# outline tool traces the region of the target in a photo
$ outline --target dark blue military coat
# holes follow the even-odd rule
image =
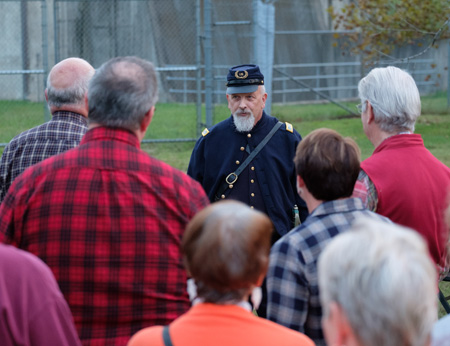
[[[232,188],[219,197],[236,199],[268,214],[280,236],[285,235],[293,226],[293,206],[298,205],[300,212],[300,219],[305,220],[307,213],[306,205],[296,192],[296,175],[293,160],[297,146],[301,139],[300,134],[287,124],[283,124],[264,147],[241,174]],[[234,172],[265,137],[279,120],[263,112],[262,117],[250,132],[238,132],[235,127],[232,116],[212,127],[209,131],[205,130],[195,146],[190,161],[187,174],[200,182],[211,201],[215,201],[215,195],[219,187],[229,173]]]

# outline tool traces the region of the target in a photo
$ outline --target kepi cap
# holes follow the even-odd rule
[[[227,77],[227,84],[226,82],[227,89],[226,94],[246,93],[251,93],[257,90],[259,85],[264,85],[264,77],[260,70],[259,66],[250,64],[246,65],[240,65],[232,67],[229,69]]]

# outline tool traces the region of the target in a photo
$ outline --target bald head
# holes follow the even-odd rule
[[[79,58],[69,58],[60,62],[53,67],[48,76],[47,83],[46,96],[49,107],[52,113],[58,110],[73,111],[81,114],[87,117],[87,108],[85,105],[84,98],[87,92],[89,82],[95,72],[94,68],[90,64],[84,60]]]

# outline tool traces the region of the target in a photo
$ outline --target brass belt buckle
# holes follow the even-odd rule
[[[225,180],[227,184],[231,185],[235,183],[237,181],[238,177],[233,171],[232,173],[231,173],[227,176]],[[232,181],[229,181],[229,179],[232,179]]]

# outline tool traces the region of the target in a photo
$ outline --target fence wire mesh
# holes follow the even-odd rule
[[[212,101],[215,105],[213,124],[230,115],[226,107],[225,88],[226,73],[230,66],[258,62],[270,55],[270,70],[262,70],[265,75],[271,75],[272,84],[268,85],[273,103],[292,103],[324,100],[314,89],[334,99],[355,98],[357,82],[366,72],[358,57],[349,55],[339,47],[345,37],[334,33],[326,9],[333,0],[275,0],[92,0],[0,0],[0,100],[0,112],[15,120],[17,113],[33,112],[19,108],[25,103],[38,103],[34,112],[39,114],[34,123],[43,122],[45,105],[44,93],[46,73],[55,63],[72,56],[84,58],[96,67],[114,56],[135,55],[152,61],[158,70],[160,87],[160,104],[184,105],[163,118],[156,117],[148,138],[160,141],[182,141],[196,138],[202,126],[208,121],[201,113],[201,105],[206,99],[207,83],[211,82]],[[428,54],[399,65],[412,73],[424,94],[444,88],[446,53],[432,51]],[[29,127],[25,124],[10,131],[7,140]],[[206,52],[211,51],[211,65],[206,65]],[[254,14],[259,12],[264,18],[257,19]],[[206,5],[212,7],[210,12],[205,11]],[[273,12],[263,10],[269,7],[274,8]],[[212,23],[210,29],[205,26],[208,22]],[[210,34],[210,41],[205,40]]]
[[[0,100],[24,100],[41,101],[44,99],[42,91],[44,70],[44,57],[41,44],[43,35],[42,32],[42,10],[43,6],[41,1],[2,1],[0,4],[1,23],[0,38],[0,75]],[[29,20],[36,17],[36,20],[31,21]]]

